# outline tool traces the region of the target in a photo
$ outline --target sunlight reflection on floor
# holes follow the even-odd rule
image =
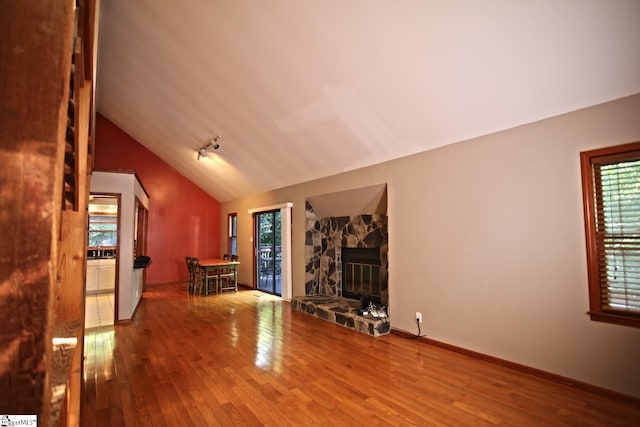
[[[114,357],[115,343],[115,331],[113,326],[95,328],[90,331],[86,331],[84,341],[84,354],[85,358],[83,371],[85,384],[87,384],[87,380],[97,381],[99,377],[105,380],[115,377]]]
[[[257,309],[257,320],[256,331],[257,343],[255,359],[255,366],[259,368],[272,370],[279,373],[281,371],[282,337],[282,298],[272,295],[260,292],[256,292],[255,296],[260,299]]]

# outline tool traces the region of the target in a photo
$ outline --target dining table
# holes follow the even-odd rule
[[[205,270],[205,277],[211,272],[223,269],[228,269],[233,271],[234,279],[234,287],[237,292],[237,269],[241,262],[237,261],[224,259],[214,258],[209,259],[203,259],[199,260],[199,264],[201,268]]]

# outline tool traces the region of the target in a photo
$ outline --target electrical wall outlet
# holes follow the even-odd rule
[[[422,313],[420,312],[416,312],[416,313],[415,317],[418,322],[421,323],[422,323]]]

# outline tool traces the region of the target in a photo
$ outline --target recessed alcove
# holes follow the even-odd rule
[[[369,297],[371,289],[375,291],[375,300],[388,307],[388,258],[387,197],[386,184],[378,185],[309,197],[306,202],[305,281],[305,296],[292,299],[293,307],[309,314],[375,336],[388,333],[390,323],[389,318],[375,318],[369,315],[364,316],[357,313],[360,306],[360,297]],[[362,249],[369,257],[375,260],[375,268],[368,268],[373,260],[357,260],[357,268],[350,264],[348,268],[356,268],[348,278],[359,281],[349,285],[351,290],[357,289],[357,292],[344,292],[342,252],[346,248]]]

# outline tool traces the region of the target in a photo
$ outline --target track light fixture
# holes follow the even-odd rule
[[[208,156],[208,150],[211,149],[216,150],[220,148],[220,144],[219,142],[221,138],[221,136],[217,136],[214,138],[210,139],[208,144],[198,150],[198,154],[197,159],[200,160],[200,158],[207,158]]]

